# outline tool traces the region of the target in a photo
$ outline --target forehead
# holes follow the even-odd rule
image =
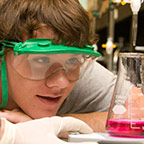
[[[68,54],[28,54],[29,56],[34,57],[49,57],[54,58],[52,57],[57,58],[70,57],[75,57],[83,55],[81,54],[72,54],[66,53]]]
[[[48,28],[44,27],[38,30],[35,30],[33,33],[33,38],[48,38],[53,39],[54,37],[54,33],[52,29],[50,28]],[[28,35],[24,35],[23,39],[23,43],[24,42],[29,39]]]

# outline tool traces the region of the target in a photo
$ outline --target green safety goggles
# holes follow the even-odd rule
[[[97,52],[94,51],[94,47],[88,45],[84,45],[86,46],[81,48],[80,47],[66,46],[61,44],[57,45],[52,43],[52,39],[47,39],[35,38],[31,38],[33,39],[29,39],[23,43],[21,42],[16,42],[8,41],[4,40],[1,44],[5,47],[13,47],[14,49],[13,48],[14,55],[27,54],[25,53],[32,54],[52,54],[69,53],[80,54],[91,55],[97,57],[101,56],[101,54]],[[4,49],[0,52],[0,55],[3,55]]]
[[[62,44],[57,45],[53,44],[53,40],[49,39],[32,38],[34,39],[29,39],[23,43],[22,42],[18,42],[8,41],[5,40],[1,42],[2,46],[2,50],[0,52],[1,57],[2,55],[1,68],[2,86],[3,98],[2,103],[0,106],[0,108],[5,107],[7,103],[8,99],[7,79],[6,68],[6,64],[5,60],[4,51],[6,47],[12,47],[14,55],[11,61],[14,68],[19,74],[25,78],[33,80],[40,80],[54,75],[54,73],[58,73],[59,70],[65,72],[66,76],[70,81],[74,81],[78,79],[81,67],[81,66],[87,57],[91,55],[97,57],[101,56],[101,54],[97,52],[94,51],[94,47],[88,45],[84,45],[86,46],[81,48],[80,47],[66,46]]]

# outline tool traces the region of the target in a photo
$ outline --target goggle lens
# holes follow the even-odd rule
[[[73,81],[75,81],[79,79],[79,76],[80,70],[82,66],[86,59],[86,58],[84,55],[80,54],[21,54],[23,55],[13,56],[12,57],[12,64],[17,73],[18,73],[23,77],[27,79],[36,80],[41,80],[49,77],[60,71],[64,72],[68,80]]]

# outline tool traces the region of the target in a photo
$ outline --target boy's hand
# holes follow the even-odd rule
[[[57,137],[58,134],[62,132],[75,132],[86,133],[90,133],[94,132],[92,130],[87,124],[80,120],[70,117],[65,117],[63,118],[55,116],[55,117],[39,119],[21,123],[15,124],[10,123],[10,122],[5,119],[1,118],[5,125],[4,128],[4,133],[0,141],[0,143],[9,144],[40,144],[69,144],[66,142],[65,142],[61,140]],[[96,144],[96,142],[87,142],[84,144]],[[79,144],[77,143],[73,143],[74,144]],[[68,143],[70,144],[72,144],[72,143]]]
[[[2,117],[7,119],[9,121],[13,123],[25,122],[26,121],[32,120],[32,118],[27,115],[19,109],[15,109],[11,111],[7,110],[4,110],[0,111],[0,119]]]

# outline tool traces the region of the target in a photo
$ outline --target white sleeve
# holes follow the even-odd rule
[[[110,105],[111,100],[117,76],[105,68],[97,62],[94,62],[87,70],[83,77],[79,80],[74,88],[70,94],[61,107],[58,113],[60,114],[65,113],[84,113],[100,111],[107,111]]]
[[[11,123],[4,118],[0,118],[2,119],[6,122],[5,123],[4,133],[0,141],[0,144],[14,144],[15,140],[15,135],[16,131],[15,133],[15,128],[14,124]]]

